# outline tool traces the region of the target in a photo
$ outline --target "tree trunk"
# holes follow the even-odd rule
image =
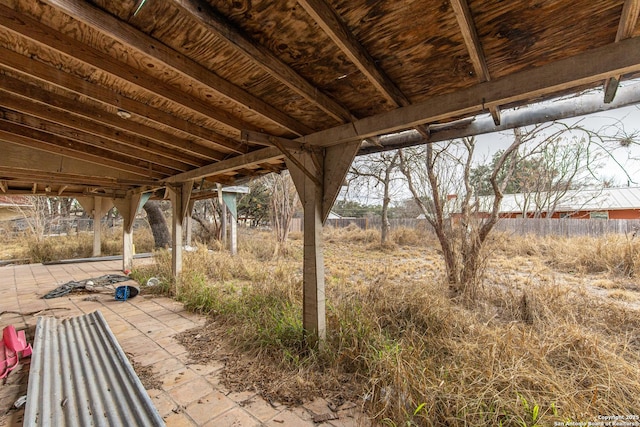
[[[148,221],[154,238],[155,248],[168,248],[171,244],[171,235],[168,226],[158,202],[150,200],[144,204],[143,208],[146,212]]]

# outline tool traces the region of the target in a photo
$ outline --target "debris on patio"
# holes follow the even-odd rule
[[[78,281],[73,280],[63,284],[43,296],[44,299],[49,299],[61,297],[77,290],[95,291],[99,288],[106,288],[115,284],[131,280],[131,278],[127,276],[113,274],[109,274],[94,278]]]

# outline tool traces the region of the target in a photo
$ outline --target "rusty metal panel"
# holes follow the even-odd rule
[[[50,317],[40,317],[37,323],[34,342],[34,350],[31,361],[25,414],[23,426],[161,426],[165,425],[100,311],[69,319],[61,320]]]

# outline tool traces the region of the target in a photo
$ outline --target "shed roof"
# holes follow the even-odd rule
[[[304,145],[327,146],[360,139],[363,153],[399,146],[398,141],[376,137],[419,126],[419,136],[406,144],[477,132],[478,120],[492,123],[484,131],[579,113],[571,104],[550,114],[509,121],[510,109],[547,99],[605,85],[608,101],[614,98],[618,84],[640,73],[639,0],[564,0],[548,1],[423,0],[419,1],[371,0],[130,0],[0,0],[0,192],[44,194],[47,187],[52,194],[122,197],[133,188],[155,189],[171,182],[195,179],[197,188],[241,182],[244,178],[285,168],[281,148]],[[640,90],[626,96],[622,86],[612,104],[595,103],[582,112],[639,102]]]
[[[555,206],[555,212],[600,211],[615,210],[640,209],[640,187],[625,187],[621,188],[603,188],[572,190],[568,191],[563,195],[559,199]],[[519,193],[517,194],[505,194],[501,204],[500,212],[505,213],[522,213],[524,205],[528,203],[528,207],[527,212],[537,211],[536,196]],[[549,200],[544,192],[537,200]],[[493,200],[493,197],[486,200]],[[526,198],[530,201],[525,202]],[[543,210],[546,209],[543,204]]]

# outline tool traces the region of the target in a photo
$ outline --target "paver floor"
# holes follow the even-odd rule
[[[85,280],[108,274],[121,274],[121,261],[102,261],[85,263],[50,265],[37,264],[0,267],[0,328],[13,324],[18,330],[35,328],[38,315],[68,318],[100,310],[124,350],[137,367],[151,367],[158,386],[146,390],[168,426],[302,426],[341,427],[370,426],[370,422],[353,405],[344,407],[336,413],[330,410],[326,401],[321,398],[295,409],[268,403],[256,395],[249,393],[232,393],[221,385],[217,374],[223,367],[219,362],[206,365],[191,364],[186,349],[172,337],[206,322],[204,317],[186,311],[181,304],[168,298],[142,295],[124,302],[117,301],[108,293],[91,294],[83,293],[45,300],[42,296],[62,284],[74,280]],[[13,402],[26,393],[26,384],[15,385],[0,382],[0,402]],[[22,426],[24,408],[0,414],[0,426]],[[28,366],[11,371],[10,376],[27,376]],[[314,415],[317,420],[339,417],[325,422],[313,423]]]

